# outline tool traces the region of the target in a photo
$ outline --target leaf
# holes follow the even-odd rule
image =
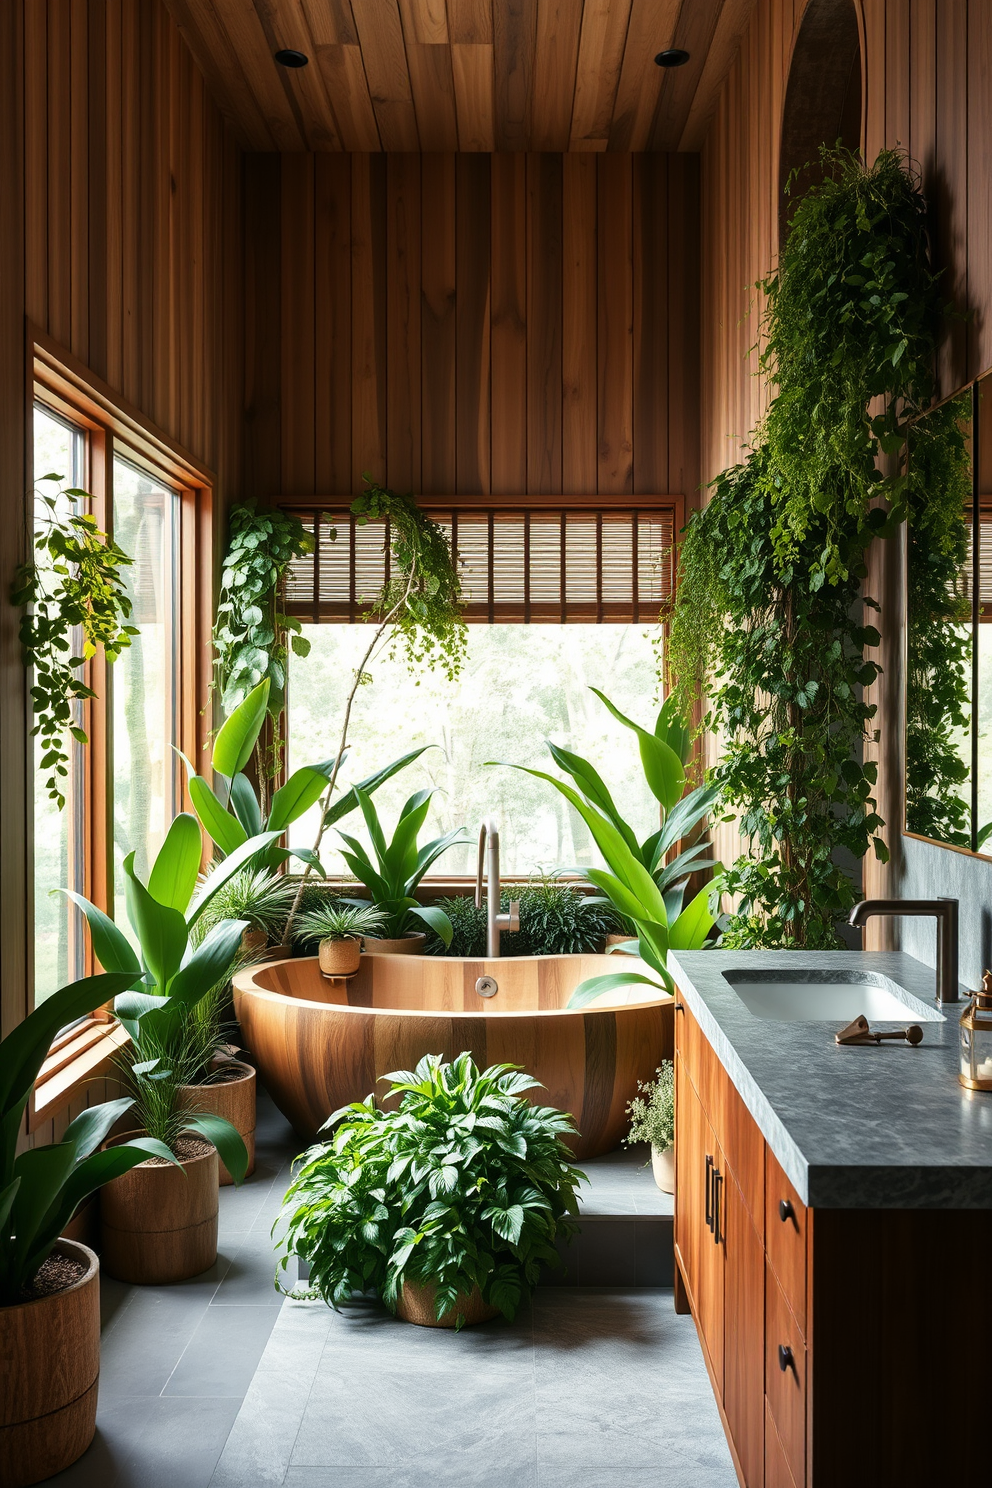
[[[182,913],[155,900],[134,873],[134,853],[130,852],[124,859],[125,891],[129,917],[139,942],[144,963],[157,986],[165,993],[169,982],[179,968],[188,940],[187,922]]]
[[[685,776],[681,759],[668,743],[642,728],[620,712],[606,696],[596,688],[591,689],[617,720],[636,733],[642,766],[647,783],[655,797],[667,811],[672,809],[681,796],[685,785]]]
[[[672,949],[692,950],[701,948],[715,921],[715,916],[710,912],[709,903],[715,892],[714,887],[711,883],[703,887],[669,928],[669,944]],[[722,871],[722,865],[717,864],[717,872]]]
[[[254,835],[262,830],[261,811],[257,797],[250,781],[243,773],[238,773],[230,783],[230,800],[234,811],[246,835]]]
[[[148,880],[148,893],[161,905],[185,913],[195,889],[203,851],[201,829],[195,817],[184,812],[176,816],[157,855]]]
[[[325,814],[325,825],[330,827],[359,807],[359,790],[370,797],[380,786],[423,754],[426,750],[437,746],[422,746],[400,757],[389,765],[360,782],[330,806]]]
[[[569,1011],[579,1010],[587,1006],[604,993],[616,991],[635,984],[642,984],[650,987],[660,995],[668,995],[665,986],[636,972],[621,972],[604,974],[584,980],[575,989],[566,1006]]]
[[[133,1104],[131,1097],[124,1097],[88,1108],[70,1123],[63,1136],[62,1142],[73,1147],[77,1162],[88,1155],[105,1140],[115,1122],[129,1110]]]
[[[435,906],[419,906],[410,909],[410,913],[419,918],[432,930],[437,934],[445,948],[450,948],[453,935],[453,929],[450,919],[444,911]]]
[[[250,759],[266,717],[270,686],[267,678],[256,686],[233,712],[219,730],[214,744],[212,760],[213,768],[231,779],[243,771]]]
[[[283,830],[297,820],[319,801],[327,788],[329,774],[332,766],[329,761],[326,766],[306,767],[296,770],[286,783],[273,796],[267,825],[270,829]]]
[[[232,853],[247,840],[247,833],[239,820],[223,806],[207,782],[195,774],[188,782],[190,797],[198,818],[213,841],[226,855]]]
[[[105,913],[73,890],[61,889],[61,893],[65,894],[83,913],[88,923],[94,955],[107,972],[130,972],[139,977],[142,969],[135,951],[123,933]]]
[[[248,1154],[244,1141],[234,1126],[225,1119],[210,1113],[195,1112],[184,1115],[184,1122],[187,1129],[203,1137],[216,1147],[220,1158],[230,1173],[235,1185],[240,1185],[246,1175],[248,1163]]]
[[[220,863],[215,866],[188,916],[188,925],[193,925],[221,887],[256,856],[267,848],[279,837],[280,833],[267,830],[248,839],[232,852]]]
[[[247,920],[224,920],[215,925],[173,978],[169,986],[169,998],[188,1007],[193,1005],[220,983],[228,979],[234,966],[244,930],[250,927]]]

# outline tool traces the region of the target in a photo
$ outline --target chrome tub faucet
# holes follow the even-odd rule
[[[479,837],[477,875],[474,901],[476,908],[481,908],[484,871],[485,871],[487,902],[487,958],[496,958],[500,957],[500,935],[503,930],[511,932],[520,930],[519,901],[511,901],[508,913],[500,913],[500,871],[498,826],[491,817],[482,822]]]
[[[853,927],[862,929],[872,916],[925,916],[937,918],[937,936],[936,997],[940,1003],[958,1001],[958,951],[959,947],[958,924],[958,899],[941,897],[934,900],[920,900],[878,899],[861,901],[852,910],[849,921]]]

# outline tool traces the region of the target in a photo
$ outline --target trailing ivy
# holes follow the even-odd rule
[[[721,754],[714,771],[728,819],[736,820],[751,849],[732,866],[724,883],[739,899],[723,941],[733,946],[836,946],[835,922],[851,909],[857,888],[837,857],[888,856],[874,799],[875,765],[862,759],[875,710],[863,697],[880,670],[866,655],[880,635],[862,616],[878,606],[863,591],[866,549],[874,536],[890,534],[907,510],[908,477],[901,462],[909,419],[932,399],[935,335],[940,309],[925,231],[925,204],[917,182],[896,152],[884,151],[870,168],[841,148],[824,152],[825,180],[806,194],[793,213],[776,275],[765,282],[763,372],[776,391],[745,461],[716,478],[711,503],[691,520],[684,537],[669,656],[683,707],[706,688],[712,707],[705,724],[720,730]]]
[[[366,490],[352,503],[351,510],[361,525],[375,521],[386,521],[391,558],[390,573],[382,589],[369,606],[370,620],[393,612],[393,640],[403,648],[410,671],[439,667],[450,681],[456,678],[462,666],[467,648],[467,629],[460,606],[461,588],[448,541],[441,528],[423,513],[411,496],[401,496],[364,475]]]
[[[313,551],[313,540],[296,517],[271,506],[258,509],[254,500],[232,507],[229,520],[229,543],[223,566],[220,595],[213,633],[218,681],[225,713],[230,714],[264,678],[270,680],[269,711],[274,718],[281,712],[286,690],[287,637],[295,654],[306,656],[310,645],[302,636],[300,621],[282,612],[282,590],[285,573],[293,559]]]
[[[36,721],[31,733],[42,740],[41,769],[47,771],[46,790],[61,811],[65,805],[65,786],[69,771],[69,738],[86,745],[88,736],[76,720],[75,705],[96,695],[83,679],[82,666],[102,648],[107,661],[113,662],[139,631],[127,623],[132,607],[122,572],[133,560],[98,528],[95,518],[75,505],[92,499],[85,489],[62,487],[57,496],[41,495],[38,499],[47,511],[33,538],[37,559],[19,566],[12,589],[12,603],[26,609],[18,630],[26,664],[33,667],[32,704]],[[40,478],[45,482],[60,482],[62,477],[53,473]]]
[[[956,845],[971,847],[970,806],[965,791],[970,767],[960,748],[960,740],[970,723],[970,607],[965,574],[968,540],[967,508],[971,495],[970,459],[965,430],[972,411],[967,393],[940,406],[915,423],[910,431],[908,553],[908,654],[906,716],[906,824],[909,831]]]

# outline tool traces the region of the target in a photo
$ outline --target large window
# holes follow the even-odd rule
[[[477,829],[484,816],[493,815],[500,826],[502,867],[506,874],[524,876],[558,867],[590,866],[600,861],[586,827],[552,787],[516,770],[485,767],[488,760],[503,760],[556,772],[544,742],[548,738],[591,760],[609,784],[618,806],[642,837],[657,827],[657,805],[643,781],[634,734],[615,721],[589,689],[595,685],[637,722],[653,721],[657,685],[651,632],[643,625],[542,625],[471,625],[467,663],[457,684],[429,672],[412,677],[402,659],[385,657],[374,666],[372,683],[359,689],[349,731],[350,745],[343,779],[353,783],[419,745],[436,746],[380,788],[374,799],[386,825],[392,825],[409,794],[424,787],[438,788],[428,822],[431,836],[463,825],[470,841],[447,852],[435,870],[443,877],[475,874]],[[312,647],[309,657],[292,659],[288,703],[289,767],[294,768],[332,756],[338,744],[345,696],[372,631],[365,625],[308,625],[303,630]],[[294,844],[311,846],[317,825],[315,812],[294,827]],[[347,872],[330,833],[321,854],[329,872]],[[364,837],[362,820],[355,815],[345,829]]]
[[[85,892],[86,793],[81,744],[71,743],[65,808],[60,811],[44,785],[51,772],[42,764],[43,748],[37,735],[34,740],[34,1002],[39,1003],[60,987],[83,975],[85,961],[81,917],[64,895],[52,892],[57,885]],[[87,479],[87,431],[39,404],[34,407],[33,452],[36,487],[34,516],[35,530],[46,528],[52,515],[45,498],[57,498],[57,516],[71,514],[73,499],[59,494],[62,487],[85,488]],[[82,708],[77,704],[76,724],[82,726]]]

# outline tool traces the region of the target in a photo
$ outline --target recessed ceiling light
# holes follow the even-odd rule
[[[292,49],[281,49],[274,54],[274,59],[282,66],[293,69],[297,69],[308,65],[309,57],[300,51]]]
[[[674,68],[682,66],[689,61],[690,55],[688,51],[676,47],[659,52],[654,59],[658,66],[664,68]]]

